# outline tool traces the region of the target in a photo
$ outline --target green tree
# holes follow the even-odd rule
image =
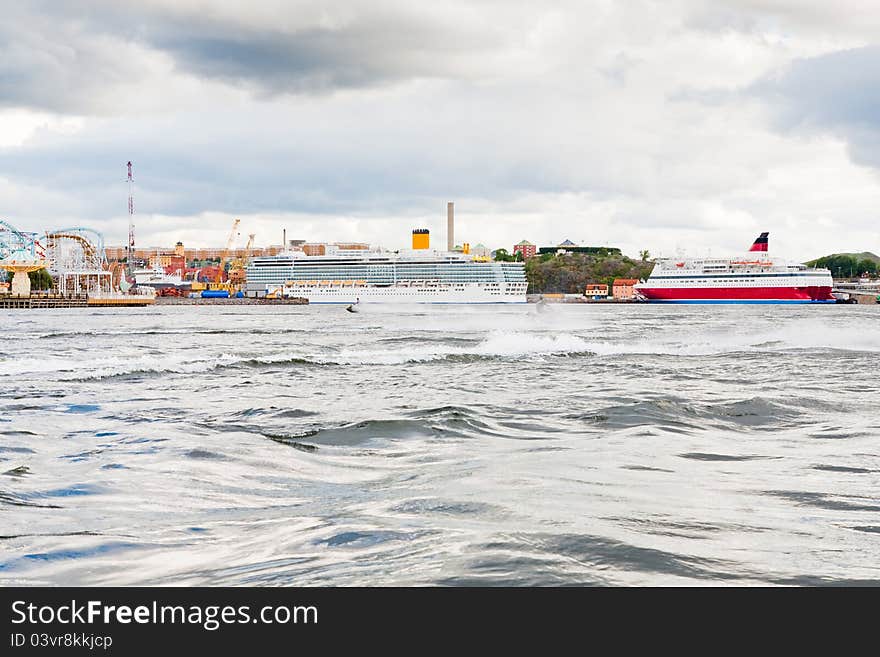
[[[650,258],[650,252],[647,250],[641,250],[639,253],[641,261],[643,262],[647,262]]]
[[[45,268],[28,273],[32,290],[46,290],[51,289],[53,281],[52,277],[47,270]]]
[[[876,275],[877,271],[877,263],[872,260],[866,258],[859,261],[857,267],[857,272],[860,274],[867,274],[871,276]]]
[[[850,278],[866,274],[873,276],[878,272],[878,264],[870,258],[859,258],[854,256],[843,254],[835,254],[816,259],[807,263],[810,266],[829,269],[834,278]]]

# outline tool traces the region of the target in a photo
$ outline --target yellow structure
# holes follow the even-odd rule
[[[240,219],[236,218],[233,222],[231,231],[219,263],[216,277],[214,282],[216,285],[210,289],[225,289],[224,287],[219,285],[222,281],[222,277],[224,272],[225,264],[229,257],[233,242],[237,234],[237,230],[240,223]]]
[[[149,257],[148,262],[149,267],[154,269],[161,268],[163,269],[167,267],[171,266],[171,260],[173,256],[170,254],[154,254]]]
[[[17,296],[26,297],[30,296],[31,286],[28,273],[42,269],[48,264],[45,261],[37,259],[35,255],[24,250],[18,250],[9,255],[6,259],[0,261],[0,268],[14,274],[11,283],[11,294]]]
[[[465,254],[470,254],[470,245],[468,242],[464,242],[462,248],[462,253]]]
[[[246,280],[246,269],[250,256],[255,238],[255,234],[250,234],[247,244],[244,250],[244,255],[232,260],[228,274],[230,282],[238,284],[243,284]]]
[[[430,237],[428,229],[414,229],[412,232],[412,250],[426,250],[430,248]]]
[[[180,241],[178,241],[175,246],[174,250],[174,254],[177,256],[185,256],[185,251],[184,244]]]
[[[89,296],[86,304],[90,307],[137,307],[155,304],[155,299],[153,296],[141,295],[119,295],[121,296],[103,297],[95,297]]]

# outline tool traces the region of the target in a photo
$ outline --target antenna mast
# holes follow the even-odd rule
[[[127,259],[129,270],[133,273],[133,259],[135,243],[134,222],[134,208],[132,188],[133,179],[132,174],[132,164],[130,160],[127,164],[128,202],[129,224],[128,251],[128,255]]]

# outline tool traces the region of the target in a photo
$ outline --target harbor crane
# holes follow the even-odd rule
[[[231,248],[237,234],[237,230],[241,219],[235,218],[226,245],[219,264],[217,274],[214,282],[219,285],[222,281],[222,277],[225,264],[229,258]]]
[[[245,282],[246,276],[246,268],[251,255],[255,238],[255,234],[249,234],[249,238],[247,244],[241,257],[236,258],[231,261],[228,278],[229,282],[240,285]]]

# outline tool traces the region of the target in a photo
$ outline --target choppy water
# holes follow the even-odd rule
[[[794,584],[880,582],[880,309],[875,307],[559,306],[537,314],[535,306],[368,308],[354,316],[340,307],[167,307],[148,310],[6,311],[0,322],[0,584],[412,585],[417,584]]]

